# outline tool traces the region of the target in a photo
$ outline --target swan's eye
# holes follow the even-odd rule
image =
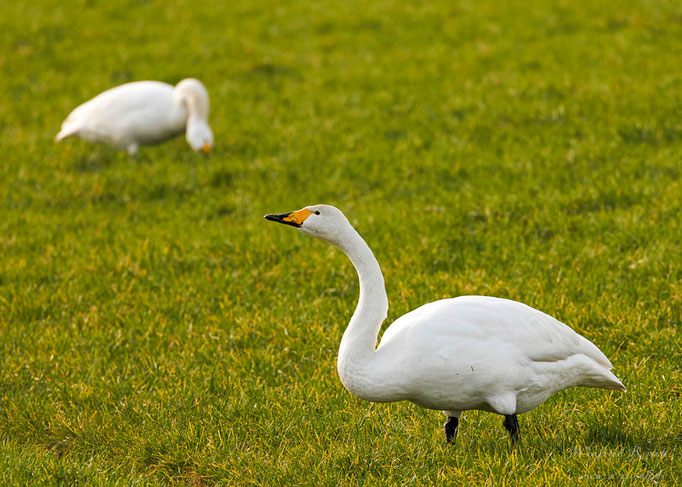
[[[314,212],[316,215],[320,215],[320,211],[319,210]]]

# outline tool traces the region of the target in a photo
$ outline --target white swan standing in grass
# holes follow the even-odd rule
[[[448,418],[445,427],[446,442],[455,440],[460,414],[466,410],[482,410],[505,415],[504,425],[514,441],[519,435],[517,415],[535,408],[556,392],[578,386],[626,391],[624,385],[608,370],[613,367],[605,355],[592,343],[549,315],[516,301],[484,296],[463,296],[429,303],[395,320],[385,332],[380,344],[376,347],[378,332],[387,314],[388,302],[381,270],[371,250],[338,208],[326,205],[314,205],[294,212],[266,215],[266,219],[296,227],[306,234],[328,242],[339,248],[349,257],[358,273],[360,285],[359,302],[341,341],[338,358],[338,373],[345,388],[356,396],[367,401],[388,402],[407,400],[428,409],[442,410]]]
[[[209,98],[207,90],[198,79],[189,78],[181,81],[175,86],[156,81],[141,81],[128,83],[105,91],[74,109],[63,123],[55,141],[76,135],[90,142],[102,142],[121,150],[127,150],[132,157],[137,151],[139,146],[155,144],[186,132],[186,139],[194,151],[209,152],[213,145],[213,134],[207,122],[209,111]]]

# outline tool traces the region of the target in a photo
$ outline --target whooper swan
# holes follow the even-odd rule
[[[578,386],[626,391],[624,385],[609,371],[612,367],[608,359],[594,344],[551,316],[519,302],[487,296],[464,296],[436,301],[422,306],[395,320],[385,332],[378,347],[376,343],[381,324],[387,316],[388,302],[381,270],[372,252],[339,209],[327,205],[314,205],[293,212],[266,215],[266,219],[295,227],[304,233],[328,242],[342,250],[352,262],[359,276],[360,290],[359,302],[341,341],[337,365],[340,378],[345,388],[360,399],[376,402],[410,401],[425,408],[443,411],[448,419],[444,426],[447,443],[456,438],[460,415],[466,410],[482,410],[504,415],[503,424],[514,441],[520,435],[517,415],[535,408],[556,392]]]
[[[166,140],[185,132],[187,141],[194,151],[209,152],[213,145],[213,134],[207,122],[209,111],[209,99],[207,90],[199,80],[189,78],[183,80],[174,87],[166,83],[155,81],[141,81],[128,83],[105,91],[74,109],[67,117],[54,140],[58,141],[71,136],[77,136],[91,142],[101,142],[122,150],[127,150],[132,157],[141,145],[152,145]]]

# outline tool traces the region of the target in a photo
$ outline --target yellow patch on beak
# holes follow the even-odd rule
[[[200,150],[200,152],[207,153],[212,149],[212,148],[211,144],[207,143],[205,143]]]
[[[293,212],[282,220],[294,224],[300,227],[305,220],[313,213],[309,210],[304,208],[300,210]]]

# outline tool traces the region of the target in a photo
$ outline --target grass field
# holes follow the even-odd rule
[[[4,485],[122,485],[139,484],[216,485],[516,485],[681,484],[682,426],[681,378],[682,237],[682,5],[677,1],[437,2],[359,1],[122,2],[38,0],[3,4],[0,28],[0,483]],[[374,251],[384,271],[390,303],[389,321],[428,301],[466,293],[514,298],[554,315],[597,344],[611,360],[628,393],[583,389],[566,390],[520,418],[522,442],[511,449],[499,415],[465,412],[455,448],[444,448],[443,415],[405,403],[369,405],[345,392],[336,374],[336,350],[359,294],[355,271],[339,250],[262,219],[264,213],[294,210],[317,202],[341,207]],[[107,88],[130,80],[155,79],[174,83],[187,76],[199,77],[210,91],[216,148],[207,158],[191,152],[183,138],[142,150],[137,159],[78,140],[51,141],[70,109]]]

